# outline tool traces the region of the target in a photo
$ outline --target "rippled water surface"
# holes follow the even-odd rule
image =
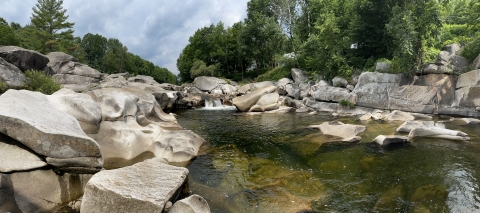
[[[401,122],[372,121],[363,123],[353,118],[333,118],[329,116],[300,114],[237,116],[231,111],[216,111],[186,110],[177,112],[180,125],[197,133],[206,139],[208,145],[202,148],[201,154],[188,168],[190,172],[188,183],[190,192],[199,194],[206,198],[213,212],[386,212],[480,212],[480,190],[479,186],[480,174],[480,126],[464,126],[447,124],[447,128],[464,131],[471,137],[472,142],[462,142],[434,139],[416,140],[412,143],[383,148],[377,146],[371,142],[378,134],[393,134]],[[366,125],[367,129],[362,135],[362,141],[356,144],[336,143],[325,143],[336,139],[321,134],[316,130],[305,128],[309,125],[316,124],[337,119],[345,123]]]

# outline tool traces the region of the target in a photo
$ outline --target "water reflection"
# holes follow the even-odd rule
[[[453,129],[460,129],[471,135],[472,141],[467,143],[433,139],[416,140],[412,143],[386,148],[379,147],[370,142],[379,134],[393,134],[401,122],[371,121],[365,124],[367,128],[362,135],[362,141],[356,144],[340,143],[328,143],[335,139],[304,127],[313,124],[318,124],[333,119],[328,116],[310,116],[290,114],[283,115],[233,116],[231,112],[189,111],[179,112],[178,122],[187,129],[191,129],[201,135],[209,142],[209,146],[202,148],[203,155],[199,156],[189,167],[189,191],[203,195],[208,200],[213,212],[299,212],[303,211],[328,212],[479,212],[480,201],[478,181],[480,160],[477,156],[480,149],[478,136],[480,128],[468,126],[453,126]],[[361,122],[350,118],[339,118],[343,123],[362,124]]]

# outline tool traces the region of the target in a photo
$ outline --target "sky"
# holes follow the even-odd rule
[[[73,30],[75,35],[81,37],[88,33],[99,34],[107,38],[117,38],[128,48],[129,52],[136,54],[158,66],[167,68],[177,76],[176,60],[183,49],[188,43],[188,39],[198,29],[222,21],[225,26],[230,26],[246,17],[246,9],[248,0],[121,0],[64,0],[63,6],[69,16],[68,22],[75,22]],[[8,22],[17,22],[23,26],[30,23],[31,12],[38,0],[0,0],[0,16]]]

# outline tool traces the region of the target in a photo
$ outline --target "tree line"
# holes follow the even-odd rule
[[[28,25],[22,26],[18,23],[12,22],[10,24],[4,19],[0,17],[0,45],[6,45],[19,46],[28,49],[34,50],[44,54],[57,51],[63,52],[71,55],[77,58],[80,62],[84,63],[101,72],[110,74],[127,72],[133,75],[145,75],[152,76],[158,83],[171,83],[175,84],[177,80],[175,75],[171,73],[168,69],[159,67],[135,54],[128,52],[128,48],[115,38],[106,38],[101,35],[88,33],[81,38],[73,36],[73,32],[74,23],[67,21],[68,16],[62,6],[64,0],[38,0],[38,3],[32,8],[31,21]]]
[[[177,65],[182,81],[190,81],[197,75],[210,75],[226,77],[236,73],[244,73],[255,63],[257,68],[272,69],[278,66],[301,67],[313,76],[321,75],[328,80],[336,76],[350,77],[352,74],[367,70],[372,70],[377,60],[387,61],[391,64],[389,72],[411,74],[423,67],[425,63],[433,61],[443,46],[453,43],[464,45],[463,55],[472,61],[480,52],[480,36],[478,32],[480,20],[480,2],[476,0],[252,0],[247,3],[247,17],[242,21],[226,28],[222,22],[198,29],[189,39],[189,44],[185,47],[177,60]]]

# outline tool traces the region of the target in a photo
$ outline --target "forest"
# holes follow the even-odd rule
[[[288,76],[290,67],[298,67],[307,71],[314,79],[320,76],[329,81],[336,76],[347,78],[365,71],[374,71],[376,62],[380,61],[389,63],[389,72],[410,75],[423,68],[426,63],[433,61],[444,45],[456,43],[464,47],[461,55],[472,61],[480,52],[480,0],[250,0],[247,6],[247,18],[228,27],[221,22],[197,30],[189,39],[189,44],[185,47],[177,60],[177,67],[180,72],[179,77],[185,82],[191,81],[197,76],[206,75],[229,78],[239,81],[244,80],[247,76],[253,79],[274,80]]]
[[[87,33],[82,38],[73,36],[74,23],[67,21],[66,9],[62,8],[63,0],[39,0],[33,9],[31,16],[31,23],[22,26],[18,23],[12,22],[9,24],[4,18],[0,17],[0,45],[5,45],[17,46],[36,51],[45,54],[58,51],[66,53],[75,57],[82,63],[84,63],[101,72],[110,74],[127,72],[133,75],[145,75],[152,76],[157,82],[162,83],[166,82],[175,84],[177,80],[176,76],[167,69],[159,67],[135,54],[129,52],[127,47],[122,44],[117,38],[105,38],[103,35]]]

